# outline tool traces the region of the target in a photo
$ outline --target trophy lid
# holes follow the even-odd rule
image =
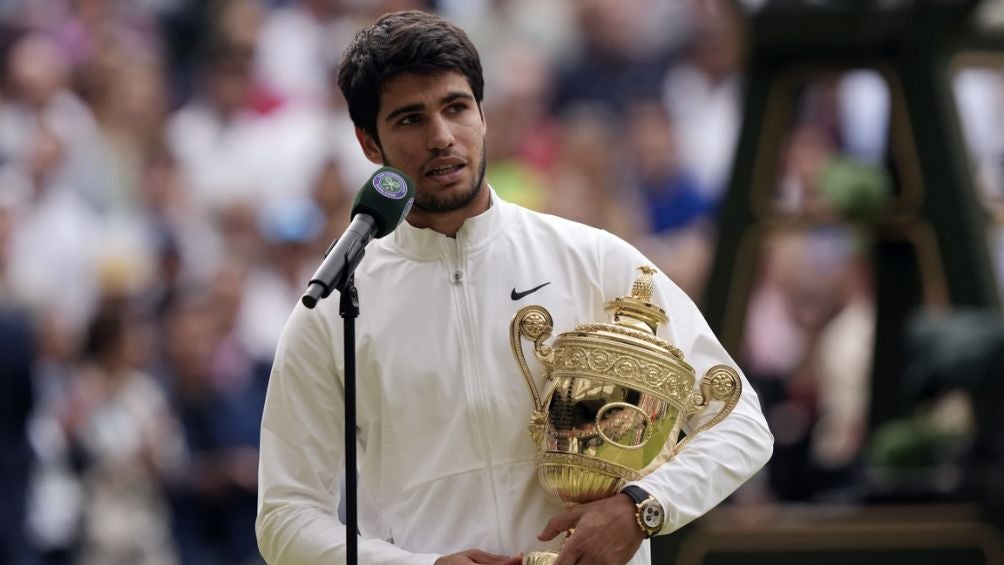
[[[612,313],[612,323],[597,322],[583,323],[576,326],[575,331],[584,334],[590,334],[600,337],[631,340],[635,344],[663,354],[667,353],[685,364],[682,350],[656,336],[659,325],[668,323],[668,316],[664,310],[651,302],[653,291],[653,275],[658,271],[652,266],[643,266],[638,268],[640,273],[633,283],[631,296],[623,296],[607,302],[604,309]]]

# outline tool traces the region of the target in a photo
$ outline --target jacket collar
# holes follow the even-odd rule
[[[415,228],[405,220],[389,237],[388,246],[413,259],[420,260],[436,260],[448,256],[450,249],[458,246],[467,254],[473,253],[487,245],[501,234],[506,226],[515,215],[515,206],[499,198],[494,189],[489,186],[491,200],[489,208],[481,214],[467,219],[457,233],[456,241],[440,233],[428,228]]]

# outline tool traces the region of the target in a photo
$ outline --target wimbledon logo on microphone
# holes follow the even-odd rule
[[[402,199],[408,192],[406,181],[402,176],[394,172],[388,171],[384,171],[374,176],[372,183],[375,189],[381,194],[388,198],[396,200]]]

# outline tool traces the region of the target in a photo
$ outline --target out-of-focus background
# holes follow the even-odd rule
[[[777,443],[770,465],[719,508],[679,533],[655,540],[655,563],[1004,563],[1004,327],[999,304],[1004,281],[1004,38],[1004,6],[993,0],[4,0],[0,2],[0,400],[0,564],[243,564],[260,562],[254,538],[258,426],[276,339],[327,245],[347,224],[351,197],[375,167],[363,158],[333,79],[340,53],[353,33],[387,10],[434,10],[468,30],[485,65],[490,184],[508,200],[610,230],[635,244],[692,296],[757,389]]]

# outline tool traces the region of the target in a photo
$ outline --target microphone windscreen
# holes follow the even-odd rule
[[[376,220],[377,230],[373,237],[381,238],[392,232],[405,218],[413,205],[415,193],[414,183],[402,172],[391,167],[382,167],[376,171],[357,193],[351,212],[351,218],[360,213],[368,214]]]

